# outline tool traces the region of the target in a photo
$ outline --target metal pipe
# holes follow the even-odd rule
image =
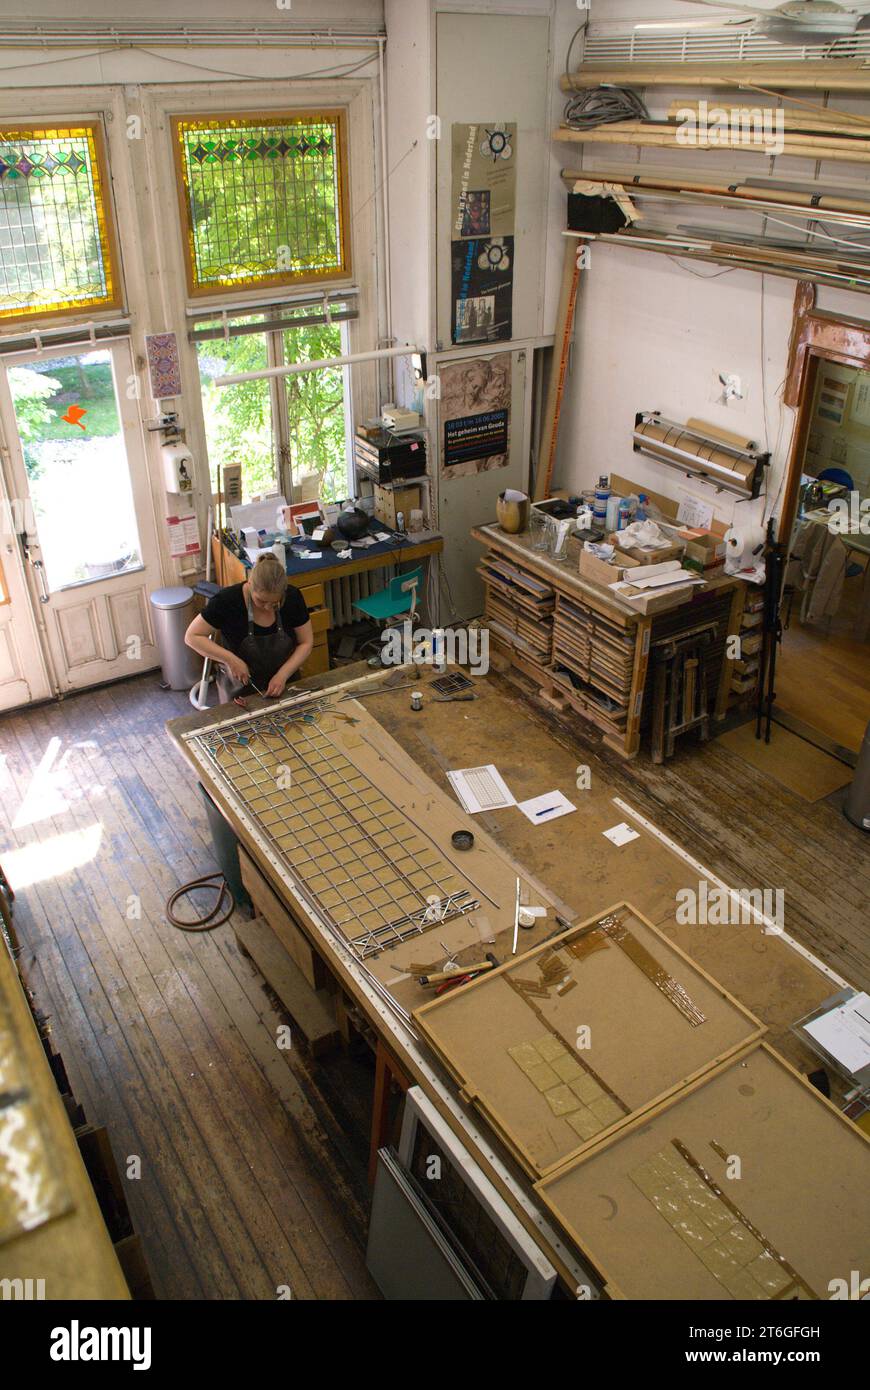
[[[334,367],[353,365],[363,362],[418,354],[421,350],[413,345],[406,344],[405,346],[374,350],[307,362],[300,362],[215,378],[215,385],[223,387],[255,380],[261,380]]]

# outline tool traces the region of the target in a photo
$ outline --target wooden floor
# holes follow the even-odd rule
[[[363,1243],[367,1218],[366,1133],[371,1066],[347,1057],[313,1071],[300,1051],[280,1051],[274,1039],[280,1022],[254,967],[239,951],[230,923],[212,933],[184,934],[165,925],[164,901],[173,888],[215,866],[203,805],[189,770],[175,754],[163,729],[165,719],[190,710],[186,696],[163,693],[152,676],[0,719],[2,807],[9,821],[0,841],[0,857],[18,893],[16,922],[24,947],[24,971],[44,1011],[52,1014],[54,1035],[89,1121],[107,1124],[122,1176],[132,1155],[142,1158],[142,1177],[125,1183],[135,1229],[141,1234],[158,1298],[274,1299],[283,1285],[295,1299],[365,1299],[379,1296],[365,1269]]]
[[[0,858],[20,889],[17,915],[27,973],[44,1009],[52,1012],[56,1039],[90,1121],[108,1124],[122,1173],[128,1156],[142,1156],[142,1178],[127,1184],[133,1219],[142,1236],[158,1297],[273,1298],[282,1284],[297,1298],[366,1299],[377,1295],[364,1269],[363,1248],[368,1198],[364,1172],[372,1071],[367,1058],[344,1057],[312,1067],[300,1051],[280,1052],[273,1041],[280,1018],[228,926],[196,937],[166,927],[163,902],[173,887],[215,866],[203,806],[188,768],[177,758],[163,729],[165,719],[190,710],[185,696],[162,693],[150,676],[0,720],[2,808],[9,822],[0,844]],[[445,768],[495,760],[518,798],[559,786],[570,792],[578,763],[591,767],[594,786],[629,802],[728,883],[785,888],[787,930],[857,985],[870,988],[870,936],[866,927],[870,858],[867,837],[843,819],[836,795],[815,804],[803,801],[715,742],[679,741],[677,756],[659,769],[644,754],[631,763],[596,749],[534,708],[497,678],[487,684],[486,718],[471,717],[478,705],[429,705],[424,716],[410,712],[405,693],[378,699],[378,717],[439,785],[446,786]],[[597,896],[582,815],[536,833],[512,810],[487,816],[486,826],[513,855],[570,904]],[[787,997],[781,1007],[783,1028],[791,1021]],[[789,992],[772,979],[767,993]]]
[[[831,622],[830,630],[823,624],[801,625],[798,620],[799,596],[795,601],[791,623],[785,630],[777,659],[776,682],[777,703],[782,709],[851,751],[858,752],[870,717],[870,643],[855,640],[853,629],[863,580],[859,577],[847,581],[842,609]]]

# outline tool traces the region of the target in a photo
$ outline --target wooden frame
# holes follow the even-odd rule
[[[815,306],[816,292],[814,284],[800,280],[796,286],[786,382],[783,397],[784,403],[796,409],[797,414],[787,466],[779,526],[778,539],[783,545],[789,542],[796,512],[801,472],[810,425],[810,410],[819,362],[825,360],[870,371],[870,322],[818,311]]]
[[[634,1139],[647,1135],[656,1143],[655,1124],[664,1118],[668,1121],[661,1134],[669,1142],[679,1134],[680,1108],[690,1103],[708,1086],[712,1089],[727,1073],[735,1073],[760,1057],[774,1064],[782,1081],[793,1088],[791,1093],[815,1104],[832,1118],[831,1134],[839,1132],[845,1144],[851,1141],[858,1151],[870,1152],[870,1139],[766,1042],[760,1041],[728,1057],[686,1086],[684,1090],[628,1122],[612,1140],[599,1139],[577,1158],[535,1184],[535,1191],[574,1245],[607,1283],[625,1290],[630,1278],[625,1267],[615,1268],[612,1255],[576,1220],[566,1201],[556,1199],[558,1185],[602,1160],[602,1170],[594,1185],[598,1196],[605,1182],[612,1203],[618,1184],[631,1173],[624,1155]],[[650,1269],[648,1293],[635,1289],[625,1292],[626,1297],[674,1298],[674,1292],[662,1293],[661,1272],[668,1237],[662,1224],[663,1240],[653,1263],[651,1243],[638,1240],[636,1230],[631,1236],[639,1258]],[[740,1137],[715,1101],[711,1098],[709,1138],[739,1148]],[[796,1229],[813,1230],[826,1223],[827,1212],[817,1219],[815,1202],[794,1201],[791,1208]],[[792,1111],[791,1104],[770,1105],[755,1101],[761,1122],[779,1126]],[[784,1172],[794,1171],[794,1147],[787,1135],[776,1152]],[[846,1165],[837,1166],[835,1154],[828,1147],[819,1157],[824,1168],[842,1173]],[[578,1193],[587,1221],[601,1221],[593,1206],[587,1209]],[[705,1166],[716,1163],[716,1155],[707,1144],[702,1159]],[[848,1218],[850,1226],[855,1225],[855,1212],[861,1210],[862,1192]],[[741,1207],[740,1182],[735,1183],[734,1203]],[[777,1241],[784,1239],[781,1230],[762,1232]],[[849,1278],[849,1267],[844,1254],[845,1269],[833,1272]],[[797,1190],[804,1178],[800,1169],[793,1180]],[[775,1141],[771,1134],[765,1138],[768,1151]],[[719,1298],[730,1297],[723,1285]],[[827,1298],[828,1289],[815,1291]]]
[[[247,290],[256,291],[277,286],[315,284],[347,280],[352,272],[351,233],[348,166],[349,152],[347,113],[344,107],[326,109],[293,108],[260,112],[194,112],[170,116],[176,185],[184,244],[183,255],[188,294],[191,300],[215,299]],[[291,123],[298,120],[321,121],[335,124],[337,136],[336,158],[338,169],[338,240],[341,265],[334,270],[315,272],[282,272],[266,277],[258,275],[238,279],[227,285],[196,285],[193,258],[194,229],[191,223],[188,190],[181,150],[183,125],[205,126],[209,123],[243,122],[249,125]]]
[[[118,310],[124,306],[124,295],[120,252],[113,205],[112,183],[110,178],[102,120],[98,118],[76,120],[67,116],[54,120],[43,118],[34,122],[0,124],[0,140],[5,141],[16,138],[25,139],[55,128],[61,133],[76,130],[88,131],[92,142],[96,188],[103,215],[100,222],[98,206],[99,242],[107,288],[107,297],[63,308],[32,305],[17,311],[0,311],[0,326],[18,323],[23,320],[40,322],[80,318],[97,312]]]
[[[526,1172],[535,1180],[566,1167],[589,1147],[617,1134],[634,1116],[648,1113],[724,1060],[757,1041],[766,1030],[762,1023],[650,921],[628,903],[620,902],[524,953],[510,958],[496,969],[478,977],[460,991],[452,992],[415,1010],[413,1017],[424,1037],[461,1087],[460,1096],[468,1103],[475,1104]],[[488,1008],[482,992],[492,992],[494,985],[543,956],[579,941],[606,917],[624,913],[656,941],[658,951],[678,959],[706,994],[726,1003],[730,1015],[738,1015],[749,1027],[685,1076],[678,1077],[661,1091],[638,1102],[591,1137],[576,1143],[553,1162],[541,1163],[524,1135],[541,1122],[532,1115],[523,1134],[485,1087],[490,1083],[471,1076],[469,1068],[439,1031],[439,1021],[449,1011],[477,1006],[477,1017],[490,1031],[496,1026],[490,999]],[[627,979],[639,987],[630,1014],[635,1021],[646,1007],[650,1036],[672,1020],[673,1001],[669,999],[666,1009],[660,1009],[661,989],[641,971],[628,970]],[[474,1055],[474,1067],[484,1070],[494,1057],[497,1070],[502,1057],[484,1048],[479,1037],[470,1041]],[[515,1037],[495,1037],[488,1031],[487,1042],[506,1052],[508,1042],[523,1043]],[[518,1093],[522,1104],[526,1099],[535,1105],[531,1085]],[[505,1076],[491,1084],[506,1093]],[[605,958],[622,963],[622,953]],[[539,1010],[525,997],[533,1015]],[[512,1063],[504,1067],[513,1081]],[[687,1041],[691,1024],[684,1018]],[[613,1079],[602,1077],[606,1087]],[[533,1027],[545,1028],[543,1020]],[[584,960],[583,969],[592,969]]]

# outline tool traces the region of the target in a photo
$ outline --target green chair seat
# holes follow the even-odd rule
[[[360,610],[375,620],[385,620],[410,612],[415,594],[415,589],[402,587],[410,582],[416,580],[416,598],[419,599],[422,582],[422,566],[416,569],[399,575],[392,579],[386,587],[367,597],[354,602],[353,607]]]

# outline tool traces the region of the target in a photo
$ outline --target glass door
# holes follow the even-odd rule
[[[118,384],[134,379],[129,343],[120,340],[98,345],[51,350],[6,359],[0,378],[0,407],[10,451],[11,480],[21,511],[17,540],[54,685],[58,692],[84,687],[158,665],[151,622],[148,592],[160,583],[155,527],[136,400],[129,400]]]

